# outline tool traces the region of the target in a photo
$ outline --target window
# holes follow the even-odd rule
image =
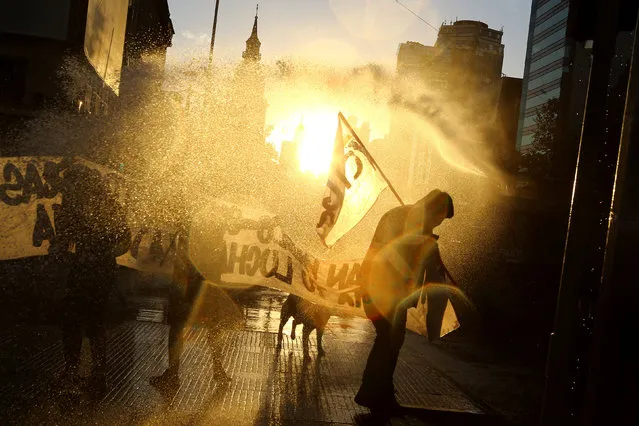
[[[565,54],[565,49],[563,45],[560,48],[544,56],[536,61],[531,63],[530,68],[530,74],[548,65],[564,58]]]
[[[539,24],[539,25],[535,24],[534,36],[538,36],[540,33],[556,24],[565,23],[567,19],[568,15],[568,7],[562,10],[554,15],[549,19]]]

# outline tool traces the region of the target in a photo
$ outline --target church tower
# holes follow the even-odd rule
[[[246,49],[241,56],[246,60],[251,61],[258,61],[261,59],[261,55],[260,51],[261,43],[258,37],[258,16],[259,4],[256,7],[256,14],[254,19],[254,23],[251,35],[246,42]]]
[[[235,83],[232,97],[235,110],[235,120],[239,133],[235,138],[246,146],[250,146],[257,150],[267,148],[265,132],[266,111],[268,106],[265,97],[265,78],[260,51],[261,43],[258,37],[258,11],[257,7],[252,30],[250,36],[246,41],[246,49],[242,55],[243,60],[238,65],[235,72]]]

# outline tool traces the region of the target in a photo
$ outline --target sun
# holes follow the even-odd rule
[[[267,141],[280,151],[284,142],[296,144],[297,158],[300,172],[323,176],[329,172],[338,120],[337,116],[338,112],[327,109],[314,109],[293,114],[289,117],[276,123]]]
[[[309,172],[317,176],[327,174],[329,170],[331,162],[337,125],[337,113],[327,112],[317,112],[303,118],[303,131],[299,147],[298,156],[301,172]]]

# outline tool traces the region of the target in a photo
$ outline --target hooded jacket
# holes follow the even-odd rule
[[[382,317],[391,318],[399,303],[406,302],[410,306],[416,305],[422,285],[426,282],[444,282],[444,274],[437,242],[438,237],[430,233],[424,234],[425,225],[430,216],[443,207],[441,201],[448,198],[447,194],[435,190],[414,204],[397,207],[384,214],[380,220],[360,270],[360,279],[366,313],[371,319]],[[449,210],[448,217],[452,216]]]

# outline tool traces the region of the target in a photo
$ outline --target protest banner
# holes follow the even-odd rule
[[[285,233],[275,217],[264,211],[215,200],[202,210],[194,217],[191,227],[189,246],[189,257],[198,270],[208,279],[215,283],[228,286],[239,285],[259,285],[295,294],[307,300],[329,308],[334,315],[366,317],[358,277],[361,260],[322,260],[311,255],[298,247]],[[428,303],[427,299],[425,304],[420,301],[417,307],[409,310],[406,328],[426,336],[425,318]],[[460,327],[452,305],[448,300],[442,323],[441,336]]]
[[[195,267],[212,283],[227,287],[263,286],[294,294],[328,308],[336,315],[365,317],[358,281],[358,275],[361,259],[328,261],[317,258],[295,245],[272,214],[250,206],[241,206],[220,200],[212,200],[209,204],[197,212],[191,221],[189,233],[189,256]],[[129,251],[116,259],[118,264],[137,270],[162,274],[172,274],[176,229],[159,229],[147,225],[127,210],[128,190],[124,177],[116,172],[80,158],[68,159],[57,157],[13,157],[0,159],[3,174],[0,183],[0,260],[48,255],[48,249],[56,234],[55,216],[62,202],[61,188],[63,173],[72,163],[81,163],[99,171],[116,196],[123,201],[132,233],[132,239]],[[407,328],[425,335],[425,314],[428,306],[419,306],[409,312]],[[443,320],[442,336],[460,326],[449,301]]]
[[[125,179],[119,174],[107,168],[80,158],[44,157],[5,157],[0,159],[2,178],[0,182],[0,260],[5,260],[47,255],[50,245],[54,240],[56,233],[56,212],[59,212],[62,200],[61,189],[63,174],[73,163],[81,163],[100,172],[105,183],[126,208],[127,197]],[[172,273],[172,259],[168,251],[174,234],[168,230],[152,229],[139,223],[134,217],[129,216],[128,220],[132,233],[132,241],[130,251],[116,259],[119,264],[135,269],[151,272]]]

